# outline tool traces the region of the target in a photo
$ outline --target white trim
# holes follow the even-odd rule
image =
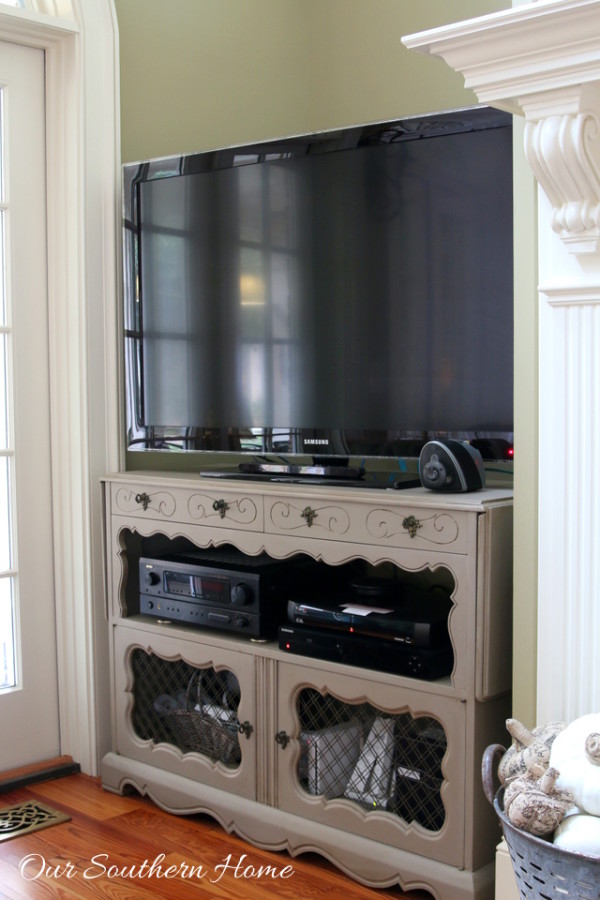
[[[554,89],[597,81],[600,73],[600,61],[597,54],[598,0],[553,0],[549,2],[535,2],[515,5],[508,9],[403,37],[402,42],[406,47],[442,57],[449,66],[464,75],[466,88],[474,90],[480,102],[505,107],[516,113],[525,111],[526,98],[550,92]]]
[[[71,19],[64,18],[60,19],[45,14],[18,8],[0,6],[0,39],[42,49],[47,49],[49,45],[60,43],[66,36],[78,34],[80,30],[78,23]]]
[[[591,285],[589,286],[540,286],[539,291],[540,295],[545,297],[548,305],[557,307],[562,306],[590,306],[600,304],[600,286]]]
[[[99,684],[108,683],[108,658],[104,617],[100,477],[106,471],[120,468],[119,401],[118,232],[119,137],[118,122],[118,45],[116,16],[112,0],[72,0],[73,21],[0,6],[0,39],[46,50],[50,348],[50,378],[56,598],[61,744],[61,753],[72,755],[86,773],[97,774],[99,759],[110,744],[108,690],[98,690]]]

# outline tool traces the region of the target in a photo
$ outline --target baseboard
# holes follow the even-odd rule
[[[63,756],[9,770],[0,773],[0,794],[9,792],[33,784],[80,772],[80,764],[74,762],[71,756]]]

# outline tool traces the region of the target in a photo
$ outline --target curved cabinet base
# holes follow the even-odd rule
[[[272,851],[286,851],[293,857],[305,852],[319,853],[352,878],[372,888],[385,888],[398,884],[404,890],[424,889],[430,891],[436,900],[494,900],[494,864],[490,863],[474,872],[465,871],[329,827],[145,764],[110,752],[102,761],[101,776],[103,788],[121,795],[129,785],[168,812],[179,815],[197,813],[210,814],[229,833],[233,832],[251,844]]]

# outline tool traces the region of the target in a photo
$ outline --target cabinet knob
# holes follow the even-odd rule
[[[307,527],[311,527],[314,521],[317,516],[317,514],[315,510],[308,506],[301,512],[301,517],[306,520]]]
[[[151,497],[145,492],[136,494],[135,499],[137,503],[142,505],[145,512],[150,504]]]
[[[275,736],[275,740],[284,750],[287,745],[289,741],[289,737],[285,731],[279,731]]]
[[[229,504],[223,499],[213,501],[213,509],[219,513],[221,518],[224,518],[226,513],[229,508]]]
[[[411,538],[413,538],[416,536],[417,532],[422,526],[421,522],[413,515],[406,517],[402,520],[402,525],[406,531],[407,530]]]
[[[253,726],[247,720],[238,725],[238,733],[245,735],[246,739],[249,739],[251,734],[253,731]]]

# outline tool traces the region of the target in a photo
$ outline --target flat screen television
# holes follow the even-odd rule
[[[220,459],[271,465],[363,469],[398,469],[398,459],[415,457],[428,439],[450,438],[472,441],[487,459],[511,459],[513,433],[513,287],[512,128],[510,115],[484,106],[124,165],[125,370],[128,450],[203,453],[201,466],[218,468]]]

